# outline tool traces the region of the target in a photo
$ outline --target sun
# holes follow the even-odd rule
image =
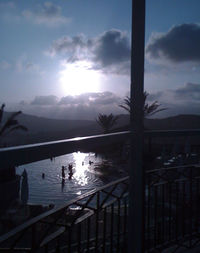
[[[60,83],[65,93],[65,94],[72,95],[79,95],[83,93],[90,92],[98,92],[99,90],[99,84],[100,80],[98,71],[96,71],[92,69],[91,68],[87,62],[80,62],[77,64],[66,64],[65,63],[64,68],[60,73]]]

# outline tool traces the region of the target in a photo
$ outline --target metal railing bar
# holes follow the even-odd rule
[[[0,148],[0,165],[6,167],[13,166],[17,166],[37,161],[59,156],[77,151],[82,149],[85,150],[90,150],[91,148],[107,146],[110,143],[115,143],[127,139],[129,135],[129,131],[121,132],[109,134],[100,135],[85,137],[79,137],[57,141],[47,142],[43,143],[20,146],[7,148]],[[12,157],[12,159],[9,158]]]
[[[130,131],[123,131],[125,132],[120,132],[108,134],[74,138],[48,142],[18,146],[6,148],[0,148],[0,168],[4,167],[17,166],[55,157],[74,152],[82,149],[83,150],[87,149],[88,150],[97,147],[107,146],[108,144],[115,143],[126,140],[126,139],[130,139]],[[200,135],[200,129],[192,129],[190,130],[149,130],[144,132],[144,137],[158,137],[189,136],[195,136]],[[12,159],[9,158],[12,157]]]
[[[99,211],[100,199],[100,195],[98,191],[97,195],[96,204],[96,210],[97,208],[95,215],[95,220],[96,218],[95,223],[95,238],[96,236],[95,245],[95,252],[97,253],[98,251],[99,234],[99,213],[100,209]]]
[[[77,242],[78,240],[77,251],[79,253],[81,253],[81,232],[82,224],[80,223],[79,222],[78,227],[77,231],[78,229],[77,234]]]
[[[81,207],[81,211],[82,210],[87,207],[88,208],[89,208],[94,211],[97,210],[93,207],[88,206],[88,205],[96,195],[98,193],[95,193],[91,195],[86,202],[87,203],[79,203],[79,201],[76,201],[75,204]]]
[[[102,192],[106,194],[106,196],[102,202],[100,206],[102,206],[100,207],[104,206],[104,202],[105,204],[107,200],[111,197],[118,198],[111,193],[117,188],[118,184],[117,184],[115,185],[114,185],[112,189],[109,191],[102,190],[101,192]]]
[[[30,251],[30,253],[32,249],[30,248],[15,248],[12,250],[17,251],[22,251],[23,253],[26,252]],[[0,252],[11,252],[11,249],[9,248],[0,248]]]
[[[87,220],[87,238],[86,242],[87,252],[89,253],[90,245],[90,228],[91,224],[91,220],[90,216]]]
[[[198,165],[200,164],[196,164],[197,163],[193,164],[189,164],[185,165],[173,166],[169,167],[165,168],[167,167],[162,167],[158,169],[151,170],[147,170],[146,173],[146,174],[163,171],[167,170],[182,169],[190,167],[190,168],[195,167],[195,168],[200,166]]]
[[[120,214],[121,208],[121,203],[119,199],[118,198],[118,203],[117,218],[117,252],[119,252],[120,244],[120,230],[121,218]]]
[[[105,253],[106,247],[106,233],[107,227],[106,229],[107,219],[107,208],[104,209],[104,214],[103,221],[104,219],[103,226],[103,243],[102,252]]]
[[[182,178],[184,179],[176,179],[172,181],[169,181],[172,183],[176,183],[181,182],[179,183],[184,182],[188,182],[188,179],[186,178]],[[161,181],[163,182],[154,183],[156,184],[148,185],[151,187],[163,185],[165,185],[170,182],[168,181]],[[193,177],[193,182],[194,182],[198,179],[200,179],[200,177],[195,177],[194,179]]]
[[[80,211],[83,211],[85,207],[86,208],[87,208],[91,210],[92,211],[96,211],[96,208],[92,207],[87,205],[87,203],[83,203],[75,202],[77,203],[73,203],[75,204],[80,207],[81,207]],[[94,194],[93,196],[95,196]]]
[[[64,210],[61,211],[63,212],[58,212],[58,216],[56,216],[51,224],[52,225],[48,227],[44,232],[44,233],[38,241],[38,245],[40,245],[45,238],[48,238],[49,234],[49,233],[53,227],[54,228],[57,227],[57,221],[62,217]],[[63,227],[61,227],[57,230],[60,231],[61,231]],[[36,245],[35,240],[33,243],[33,246]],[[38,224],[36,223],[31,227],[34,228],[34,225]],[[35,233],[31,233],[34,235],[35,235]]]
[[[111,213],[110,211],[111,215],[110,230],[110,252],[112,253],[113,251],[113,236],[114,228],[113,230],[114,220],[114,206],[115,205],[111,204]]]
[[[88,212],[83,215],[79,217],[74,221],[72,225],[74,225],[75,223],[75,225],[80,223],[85,220],[91,216],[95,215],[94,214],[94,211],[89,210]]]
[[[59,229],[51,234],[46,236],[41,242],[39,246],[40,247],[42,247],[49,243],[51,241],[59,236],[65,232],[65,227],[60,227]]]
[[[16,237],[10,248],[14,248],[19,240],[23,237],[26,231],[25,229],[21,234],[17,236],[17,239]]]
[[[105,203],[102,207],[103,210],[105,208],[108,207],[118,201],[116,200],[118,199],[114,199],[110,200],[110,201]],[[109,211],[108,210],[108,212],[109,212]]]

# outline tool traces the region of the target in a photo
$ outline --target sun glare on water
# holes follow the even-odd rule
[[[83,186],[87,184],[88,182],[88,178],[86,174],[86,173],[88,170],[88,166],[89,165],[85,164],[85,159],[87,155],[87,154],[79,152],[74,152],[73,155],[75,163],[75,166],[76,170],[74,174],[74,178],[75,178],[78,184]]]
[[[69,95],[80,95],[81,93],[92,92],[98,92],[99,90],[99,73],[96,71],[90,68],[87,64],[87,63],[82,62],[84,63],[74,64],[66,64],[65,63],[64,68],[60,73],[60,82],[65,93]]]

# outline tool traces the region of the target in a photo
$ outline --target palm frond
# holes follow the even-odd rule
[[[2,121],[3,115],[5,104],[2,104],[0,111],[0,124]]]
[[[96,121],[102,128],[104,133],[108,133],[111,129],[116,123],[117,119],[118,121],[118,116],[114,116],[112,113],[108,115],[104,114],[99,113],[101,114],[98,115],[98,119],[97,117]]]
[[[143,96],[143,109],[144,117],[152,116],[153,115],[161,111],[168,109],[169,108],[158,108],[162,105],[155,101],[151,104],[148,104],[146,101],[149,94],[148,92],[144,91]],[[118,106],[124,109],[130,113],[131,109],[131,102],[130,97],[127,96],[123,101],[123,104],[121,104]]]
[[[121,104],[118,106],[124,109],[130,113],[131,103],[130,99],[127,95],[126,97],[123,101],[123,104]]]
[[[11,132],[16,131],[14,130],[19,130],[28,131],[28,127],[27,129],[26,127],[22,125],[18,125],[16,126],[15,126],[12,128],[8,130],[6,128],[7,131],[3,133],[0,132],[0,135],[3,135],[4,136],[10,133]]]
[[[21,114],[21,111],[17,111],[17,112],[12,113],[10,116],[3,125],[0,129],[0,136],[7,134],[15,130],[19,129],[25,131],[29,130],[24,126],[19,124],[18,120],[14,119],[20,114]],[[4,111],[5,104],[2,104],[0,111],[0,122],[1,122],[3,114],[3,109]]]

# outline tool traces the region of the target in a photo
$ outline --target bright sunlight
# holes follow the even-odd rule
[[[91,92],[98,92],[99,88],[100,76],[98,72],[90,68],[89,64],[86,62],[80,62],[82,63],[74,64],[63,64],[64,68],[60,73],[60,82],[65,93],[71,95],[78,95],[82,93]]]

